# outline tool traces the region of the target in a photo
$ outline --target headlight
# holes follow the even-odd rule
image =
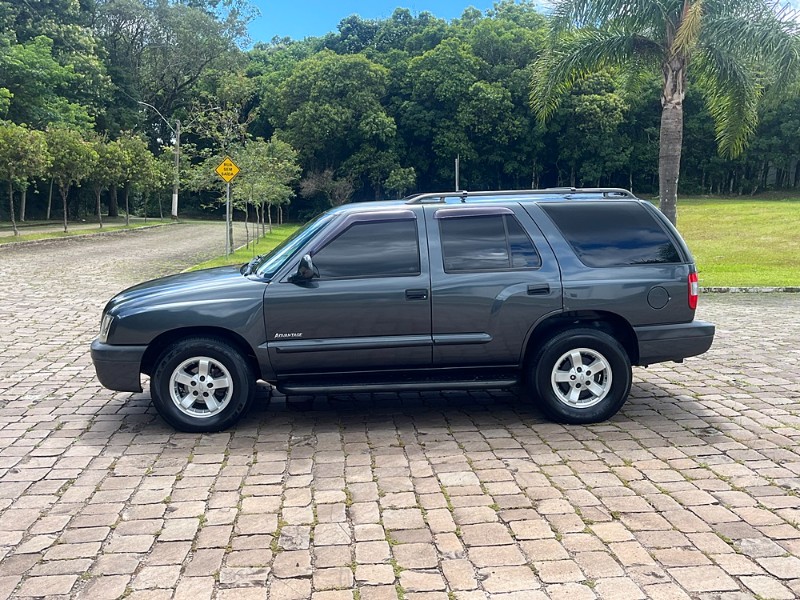
[[[102,319],[100,327],[99,337],[99,341],[106,344],[111,324],[113,320],[113,315],[105,314]]]

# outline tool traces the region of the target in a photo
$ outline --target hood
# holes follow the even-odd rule
[[[143,307],[150,308],[161,305],[213,299],[217,301],[227,296],[237,296],[242,288],[260,287],[263,291],[264,282],[251,279],[242,275],[239,266],[226,266],[172,275],[145,282],[126,289],[115,296],[107,303],[104,312],[116,314],[123,310],[136,309]]]

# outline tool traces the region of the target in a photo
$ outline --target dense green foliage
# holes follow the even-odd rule
[[[49,219],[53,189],[64,200],[55,217],[85,218],[105,212],[116,216],[118,203],[128,213],[142,213],[148,203],[169,201],[175,174],[174,143],[180,130],[180,214],[220,213],[224,186],[212,170],[226,153],[244,168],[233,184],[234,201],[252,218],[270,220],[273,208],[291,204],[292,216],[303,218],[326,207],[350,200],[380,199],[414,192],[453,189],[456,157],[460,160],[460,188],[479,189],[610,185],[628,187],[643,195],[657,194],[661,72],[610,65],[587,74],[565,90],[547,123],[537,122],[529,100],[534,67],[550,46],[551,17],[541,14],[529,0],[500,0],[485,14],[471,8],[451,22],[401,8],[382,21],[347,16],[335,31],[319,38],[258,40],[247,50],[246,27],[252,12],[244,0],[57,0],[23,2],[0,0],[0,117],[8,131],[43,132],[29,151],[31,167],[0,173],[0,184],[21,202],[26,190],[30,216]],[[716,138],[727,148],[713,104],[705,101],[713,91],[703,70],[688,68],[681,187],[683,193],[751,193],[773,187],[796,188],[798,180],[800,102],[789,82],[779,89],[765,76],[758,83],[763,102],[749,106],[746,122],[726,124],[752,130],[743,152],[734,159],[721,156]],[[2,202],[0,216],[10,218],[9,202]]]

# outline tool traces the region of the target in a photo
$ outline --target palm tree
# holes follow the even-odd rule
[[[676,222],[677,192],[683,131],[683,102],[687,87],[687,74],[691,68],[693,79],[701,88],[709,111],[715,122],[718,147],[722,156],[735,157],[741,153],[756,127],[758,102],[766,85],[786,83],[796,70],[799,63],[796,12],[778,9],[768,0],[556,0],[551,21],[552,45],[536,64],[531,84],[531,105],[541,120],[546,120],[557,108],[561,97],[577,81],[596,69],[611,66],[623,67],[627,73],[662,73],[663,82],[659,161],[660,208],[672,223]]]

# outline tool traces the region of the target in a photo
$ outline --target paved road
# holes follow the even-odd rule
[[[384,395],[322,398],[309,405],[289,405],[279,397],[263,402],[232,431],[213,435],[176,434],[153,413],[147,394],[112,393],[97,385],[87,352],[105,299],[128,284],[183,268],[220,251],[221,226],[192,224],[105,237],[0,249],[0,466],[0,597],[175,599],[455,600],[795,598],[800,594],[800,299],[792,295],[722,295],[702,297],[701,316],[718,323],[718,342],[708,355],[682,364],[637,369],[631,401],[612,422],[588,427],[565,427],[547,423],[536,410],[509,393],[464,393]]]

